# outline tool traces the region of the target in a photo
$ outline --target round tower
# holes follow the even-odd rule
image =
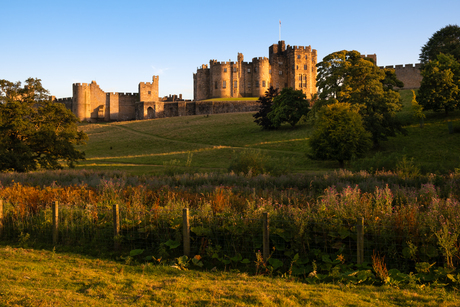
[[[73,97],[72,112],[82,121],[90,119],[87,113],[90,110],[89,105],[89,87],[87,83],[79,84],[81,83],[74,83],[73,86]]]
[[[252,92],[252,96],[256,97],[260,97],[265,95],[265,93],[269,87],[271,82],[270,70],[270,66],[269,59],[265,57],[261,57],[259,58],[253,58],[252,62],[254,71],[253,76],[252,85],[253,83]]]
[[[231,72],[230,71],[231,67],[230,62],[224,62],[210,61],[211,89],[211,98],[218,98],[231,97],[231,83],[230,85],[231,80],[230,76]]]

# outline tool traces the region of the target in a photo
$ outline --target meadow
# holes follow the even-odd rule
[[[215,114],[208,116],[191,116],[130,122],[82,124],[82,129],[90,136],[86,146],[80,148],[86,152],[87,160],[80,164],[79,168],[103,170],[122,170],[134,174],[162,174],[166,168],[170,174],[171,168],[180,169],[190,165],[193,169],[186,172],[227,172],[230,163],[237,153],[250,149],[259,150],[271,158],[275,164],[280,163],[288,166],[291,173],[314,172],[326,172],[338,168],[337,161],[311,161],[305,154],[309,150],[307,140],[314,128],[307,120],[293,129],[288,124],[275,131],[264,131],[254,124],[252,113],[231,113],[229,114]],[[351,161],[345,168],[356,171],[363,170],[374,171],[378,169],[394,170],[398,162],[405,157],[413,162],[420,168],[422,173],[449,173],[460,166],[460,133],[449,133],[449,122],[455,132],[460,130],[460,112],[456,111],[447,117],[442,113],[427,112],[422,129],[419,121],[414,118],[411,105],[412,91],[401,91],[404,108],[398,115],[408,132],[407,136],[399,135],[381,143],[380,148],[370,152],[366,158],[356,161]]]
[[[314,129],[308,119],[295,128],[285,126],[275,131],[263,131],[253,123],[252,114],[243,113],[182,117],[130,122],[81,124],[81,128],[89,135],[88,145],[84,149],[88,158],[75,169],[24,174],[0,173],[0,197],[3,201],[3,215],[0,228],[0,242],[20,249],[5,248],[4,253],[36,253],[28,248],[77,253],[116,261],[115,265],[101,260],[104,266],[136,271],[136,278],[144,279],[145,267],[158,277],[184,273],[184,280],[195,274],[208,283],[220,271],[224,278],[254,278],[255,282],[282,283],[285,288],[314,284],[317,290],[325,287],[336,295],[346,287],[356,293],[364,290],[364,296],[348,303],[344,300],[336,305],[355,304],[365,306],[372,303],[364,299],[376,288],[355,288],[384,285],[390,294],[381,296],[382,306],[427,304],[431,301],[449,306],[450,299],[440,301],[436,296],[446,296],[458,302],[456,290],[460,283],[460,243],[460,219],[458,215],[460,195],[460,135],[458,131],[460,112],[451,114],[427,113],[423,125],[413,118],[410,103],[411,91],[403,91],[404,109],[399,115],[407,130],[407,135],[390,138],[362,159],[348,162],[345,170],[339,170],[337,161],[313,161],[307,158],[309,135]],[[209,286],[201,295],[208,298],[193,302],[203,305],[213,304],[216,295],[209,297],[208,291],[219,292],[217,304],[266,305],[265,291],[254,300],[243,295],[230,303],[222,299],[229,292]],[[109,289],[118,289],[120,281],[106,281],[103,288],[95,285],[87,289],[99,289],[95,296],[114,303],[123,301]],[[240,172],[236,166],[247,157],[255,158],[248,163],[264,162],[271,173]],[[184,257],[183,208],[190,211],[191,255]],[[264,258],[262,252],[264,213],[269,215],[270,255]],[[299,294],[296,301],[287,301],[284,295],[271,295],[271,301],[295,306],[311,299],[311,294]],[[59,239],[53,243],[52,207],[53,202],[59,202]],[[141,290],[136,286],[126,296],[135,303],[139,294],[153,302],[154,290]],[[358,263],[358,230],[360,221],[364,221],[363,262]],[[112,208],[116,203],[120,208],[120,234],[114,237]],[[399,288],[407,289],[414,300],[393,301]],[[331,301],[312,301],[312,305],[335,305]],[[87,288],[74,286],[73,291],[85,294]],[[9,281],[21,279],[9,272]],[[173,301],[155,301],[159,306]],[[59,271],[54,277],[63,278]]]

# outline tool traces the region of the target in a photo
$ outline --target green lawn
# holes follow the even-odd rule
[[[128,265],[117,262],[80,256],[75,254],[56,253],[49,251],[7,247],[0,247],[0,306],[370,306],[458,306],[460,299],[459,293],[455,290],[448,290],[429,286],[403,289],[367,285],[321,284],[309,285],[288,277],[284,278],[277,277],[251,276],[245,273],[218,271],[179,270],[168,265]]]

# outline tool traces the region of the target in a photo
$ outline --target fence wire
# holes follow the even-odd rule
[[[184,216],[181,208],[160,208],[146,209],[128,208],[124,206],[119,208],[119,234],[115,237],[113,209],[106,206],[81,208],[61,205],[58,211],[58,230],[56,241],[53,242],[53,211],[51,205],[37,211],[23,211],[11,204],[4,204],[0,240],[5,243],[9,242],[25,246],[61,246],[79,252],[88,252],[98,254],[106,253],[126,255],[132,250],[144,249],[143,255],[166,259],[184,255]],[[306,220],[293,222],[291,218],[276,215],[269,218],[269,249],[270,257],[282,261],[287,268],[296,256],[305,263],[314,261],[333,262],[339,260],[343,263],[357,263],[357,220],[332,220],[326,221]],[[254,263],[263,250],[263,231],[264,223],[262,215],[249,217],[243,215],[189,210],[190,256],[200,255],[212,263]],[[364,232],[364,261],[371,264],[373,257],[383,257],[388,268],[395,268],[407,272],[413,271],[417,262],[437,262],[440,266],[445,260],[432,229],[404,228],[399,229],[389,226],[369,225],[365,223]]]

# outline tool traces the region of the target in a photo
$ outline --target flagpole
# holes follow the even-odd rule
[[[279,41],[281,41],[281,22],[279,19]]]

